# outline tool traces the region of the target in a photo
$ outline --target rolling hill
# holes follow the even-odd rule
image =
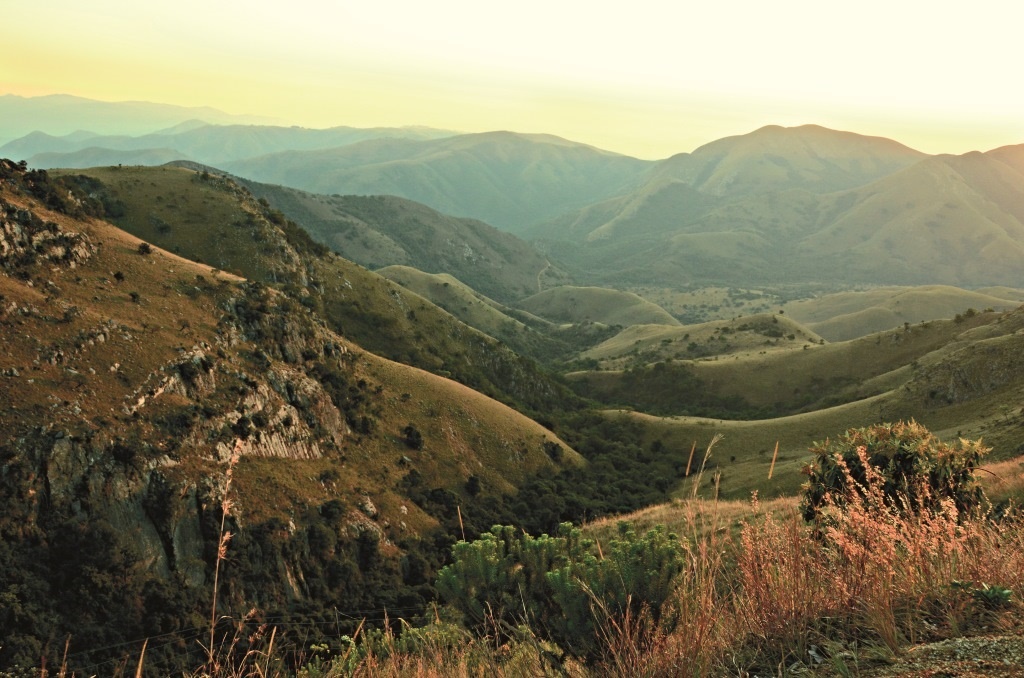
[[[1024,453],[1024,377],[1018,357],[1024,348],[1024,308],[1004,313],[977,314],[959,321],[936,321],[849,341],[787,351],[688,362],[662,363],[626,372],[592,372],[569,375],[583,393],[615,406],[630,406],[644,411],[607,413],[639,427],[642,443],[667,455],[685,458],[692,446],[701,452],[717,433],[723,436],[715,447],[700,489],[701,495],[744,500],[754,488],[763,497],[790,495],[799,491],[809,440],[823,440],[850,427],[914,418],[945,439],[960,437],[980,438],[993,447],[993,459],[1008,459]],[[775,442],[779,441],[779,455],[772,480],[767,479]],[[690,496],[693,480],[680,480],[677,491]],[[760,409],[760,419],[743,418]],[[677,414],[705,410],[705,416]],[[791,413],[772,416],[771,411]]]
[[[944,318],[949,319],[970,309],[981,310],[988,308],[999,310],[1009,310],[1024,303],[1024,291],[1005,288],[991,288],[971,291],[949,286],[923,286],[910,288],[898,287],[883,287],[857,291],[839,292],[810,299],[788,302],[784,307],[788,314],[830,341],[842,341],[898,327],[906,323],[914,324],[925,321]]]
[[[906,383],[913,371],[911,365],[958,342],[972,329],[997,323],[1000,313],[971,313],[955,320],[930,321],[840,342],[826,343],[801,325],[780,316],[754,316],[679,328],[632,328],[584,355],[604,359],[600,366],[629,368],[570,374],[580,393],[610,405],[628,405],[653,414],[686,414],[714,412],[725,418],[760,418],[826,408],[875,396]],[[684,347],[678,333],[683,332],[695,341]],[[627,352],[630,337],[637,337],[633,352]],[[1011,332],[1006,325],[998,332]]]
[[[392,265],[378,270],[378,274],[427,299],[468,325],[506,344],[521,354],[539,359],[552,354],[570,352],[564,347],[560,347],[548,336],[556,330],[544,326],[547,322],[537,318],[531,318],[529,325],[519,320],[526,314],[507,307],[484,296],[449,274],[431,274],[412,267]],[[538,332],[535,328],[540,325],[547,332]]]
[[[721,320],[691,325],[672,326],[639,324],[628,327],[610,339],[584,352],[581,358],[596,360],[606,369],[673,359],[694,359],[704,356],[720,356],[752,352],[762,354],[769,351],[784,350],[809,343],[819,344],[823,338],[806,327],[782,315],[757,314],[729,320]]]
[[[425,272],[449,274],[489,297],[508,303],[548,288],[569,283],[567,276],[530,245],[516,237],[479,221],[447,216],[418,203],[391,196],[333,196],[312,194],[279,186],[240,180],[241,183],[307,230],[312,237],[350,260],[372,269],[393,265],[410,266]]]
[[[554,323],[598,323],[609,326],[626,326],[642,324],[679,325],[678,321],[662,308],[632,293],[607,288],[563,286],[546,290],[519,301],[517,307]]]

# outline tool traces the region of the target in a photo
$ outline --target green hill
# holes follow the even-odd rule
[[[996,313],[977,313],[960,319],[933,321],[841,342],[820,344],[810,332],[792,321],[764,322],[764,316],[686,327],[695,339],[710,331],[710,342],[695,343],[691,354],[709,344],[705,358],[667,361],[673,345],[663,343],[661,334],[645,337],[645,349],[629,356],[629,369],[575,373],[569,376],[576,391],[611,406],[628,406],[654,414],[697,414],[732,419],[756,419],[830,407],[879,395],[906,384],[920,360],[959,342],[970,329],[992,325],[1000,316]],[[729,341],[748,342],[747,349],[730,353]],[[780,328],[793,334],[774,338],[764,335]],[[736,328],[728,333],[721,330],[728,327]]]
[[[610,326],[621,325],[651,324],[678,325],[678,321],[662,308],[634,294],[606,288],[564,286],[546,290],[518,302],[517,307],[555,323],[598,323]]]
[[[488,296],[508,303],[550,287],[568,283],[567,277],[532,246],[512,235],[475,220],[450,217],[415,202],[391,196],[327,196],[243,180],[244,185],[302,226],[315,239],[351,260],[372,269],[393,265],[410,266],[429,273],[448,273]]]
[[[692,359],[752,352],[762,354],[768,351],[783,350],[809,343],[818,344],[823,338],[786,316],[767,314],[757,314],[729,320],[722,320],[692,325],[673,326],[655,325],[635,325],[627,328],[617,335],[582,354],[583,359],[598,360],[604,368],[622,367],[627,364],[645,364],[668,359]]]
[[[970,291],[949,286],[923,286],[919,287],[886,287],[857,291],[839,292],[811,299],[789,302],[784,307],[791,317],[799,320],[830,341],[840,341],[898,327],[906,323],[914,324],[932,319],[951,318],[971,308],[978,310],[986,309],[1007,310],[1018,307],[1024,300],[1024,293],[1006,288]]]
[[[462,323],[427,300],[359,266],[333,254],[284,217],[229,180],[179,167],[86,169],[83,187],[107,201],[115,224],[162,248],[256,281],[277,285],[325,319],[335,330],[373,353],[443,375],[523,409],[545,411],[565,405],[566,390],[542,374],[537,365]]]
[[[877,422],[914,418],[944,439],[980,438],[993,448],[993,460],[1016,458],[1024,451],[1021,423],[1024,418],[1024,377],[1017,357],[1024,348],[1024,310],[1007,313],[978,315],[960,324],[948,322],[915,326],[907,334],[885,333],[869,338],[794,352],[792,357],[806,356],[806,363],[787,363],[784,354],[776,354],[777,365],[743,367],[727,360],[697,364],[713,369],[728,370],[733,365],[743,384],[723,372],[699,372],[698,386],[723,383],[750,398],[777,399],[786,399],[796,387],[817,389],[821,393],[830,387],[820,377],[821,373],[841,381],[842,367],[847,364],[851,401],[829,407],[819,400],[815,410],[771,419],[744,421],[728,417],[658,416],[637,412],[609,413],[639,428],[640,443],[664,455],[684,459],[694,446],[699,455],[717,433],[723,436],[714,448],[699,493],[705,497],[717,496],[726,499],[747,499],[753,489],[763,498],[796,494],[804,478],[801,469],[808,460],[808,441],[823,440],[849,428]],[[679,479],[677,493],[689,497],[694,479]],[[776,441],[780,450],[771,480],[768,476]]]

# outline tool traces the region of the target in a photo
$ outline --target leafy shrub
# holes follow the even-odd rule
[[[674,578],[683,570],[683,551],[678,539],[660,526],[639,537],[626,522],[619,525],[619,538],[611,541],[606,553],[591,540],[583,538],[580,530],[565,522],[554,536],[533,537],[510,526],[496,526],[475,542],[459,542],[453,546],[453,563],[439,571],[437,588],[441,595],[464,615],[469,626],[479,632],[512,628],[527,621],[536,633],[577,657],[594,657],[602,651],[598,632],[606,622],[649,613],[655,622],[660,621],[662,609],[672,592]]]
[[[818,443],[810,449],[818,458],[803,471],[810,477],[804,486],[801,510],[806,520],[814,520],[829,497],[841,506],[850,491],[863,498],[868,474],[864,463],[868,464],[884,479],[883,490],[886,503],[899,510],[937,510],[943,500],[952,500],[960,513],[976,510],[984,500],[984,493],[974,474],[980,460],[989,450],[981,442],[962,439],[951,445],[942,442],[923,426],[912,420],[908,422],[885,423],[849,430],[833,442]]]

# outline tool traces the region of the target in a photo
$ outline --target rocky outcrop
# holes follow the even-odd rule
[[[56,223],[43,221],[34,213],[0,199],[0,267],[11,270],[42,262],[73,268],[85,261],[95,252],[95,247],[85,234],[63,231]]]
[[[969,346],[951,354],[941,362],[931,367],[914,380],[916,387],[927,395],[930,400],[951,403],[963,403],[995,392],[1004,387],[1021,381],[1024,377],[1024,334],[1015,333],[1006,336],[975,342]]]

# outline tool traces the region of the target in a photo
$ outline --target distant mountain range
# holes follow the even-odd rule
[[[314,130],[266,126],[202,124],[184,121],[174,128],[138,136],[103,136],[82,132],[56,137],[37,131],[0,147],[0,154],[44,167],[163,163],[176,158],[201,162],[251,180],[334,196],[392,195],[418,202],[447,215],[479,220],[533,241],[553,264],[581,284],[611,286],[759,285],[804,283],[987,286],[1024,287],[1024,146],[1010,146],[983,153],[929,156],[891,140],[807,125],[793,128],[769,126],[744,135],[725,138],[659,162],[643,161],[552,136],[497,132],[463,135],[423,128]],[[498,299],[511,299],[511,294],[463,278],[466,272],[422,262],[433,255],[416,242],[394,220],[387,238],[358,236],[357,216],[340,218],[350,225],[320,238],[343,238],[347,254],[369,265],[407,264],[451,274]],[[315,230],[335,218],[322,209],[293,217]]]
[[[106,164],[160,164],[174,160],[188,160],[221,167],[230,162],[286,151],[298,151],[339,147],[371,139],[387,138],[429,139],[451,136],[452,132],[419,127],[397,128],[366,128],[339,127],[320,129],[244,124],[222,125],[193,121],[189,124],[163,131],[139,136],[117,135],[96,135],[80,132],[58,137],[36,131],[0,147],[0,156],[29,162],[32,166],[46,169],[58,167],[84,168]],[[159,163],[147,162],[146,157],[158,153],[167,158]]]
[[[220,168],[259,181],[284,185],[315,192],[364,195],[392,194],[421,202],[447,214],[480,219],[514,233],[522,233],[526,227],[633,188],[652,163],[547,135],[530,135],[507,132],[491,132],[424,141],[404,139],[380,139],[334,149],[315,151],[292,151],[223,164]]]
[[[927,156],[887,140],[807,127],[788,129],[769,127],[741,137],[726,139],[659,164],[636,190],[536,227],[526,235],[547,241],[546,249],[586,281],[596,283],[677,285],[697,282],[729,284],[815,282],[1020,286],[1024,278],[1024,145],[959,156]]]
[[[146,134],[196,121],[212,124],[284,124],[281,120],[264,116],[234,115],[209,107],[187,107],[147,102],[106,102],[63,94],[29,97],[8,94],[0,96],[0,144],[36,131],[45,131],[52,135],[71,135],[77,138],[95,135],[135,135]]]

